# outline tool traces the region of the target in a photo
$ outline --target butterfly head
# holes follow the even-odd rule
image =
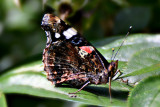
[[[109,73],[111,78],[113,78],[115,75],[118,68],[118,60],[114,61],[111,61],[110,65],[108,67],[108,71]]]

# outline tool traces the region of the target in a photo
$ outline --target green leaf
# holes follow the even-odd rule
[[[151,77],[150,77],[140,82],[131,92],[129,97],[129,101],[128,103],[129,107],[137,107],[138,104],[138,107],[159,107],[160,103],[160,76],[153,76]]]
[[[156,47],[160,47],[160,41],[159,43],[160,37],[160,35],[159,34],[155,35],[149,34],[134,34],[136,35],[131,35],[128,37],[127,38],[124,43],[120,50],[115,59],[117,59],[121,61],[127,61],[131,58],[133,54],[139,51],[149,48]],[[106,39],[102,40],[99,42],[104,43],[99,45],[97,43],[99,43],[98,40],[96,44],[98,46],[98,50],[104,55],[107,60],[109,59],[110,61],[112,53],[112,48],[115,48],[115,53],[119,47],[124,39],[124,38],[116,40],[115,41],[115,37],[114,39],[108,38],[113,41],[114,42],[112,42],[108,44],[108,39]]]
[[[159,57],[160,59],[159,53],[160,41],[159,43],[160,37],[160,35],[159,34],[155,35],[147,34],[134,34],[136,35],[132,35],[127,38],[124,44],[121,48],[115,59],[117,59],[124,63],[119,63],[119,68],[124,74],[120,77],[128,77],[129,83],[134,83],[148,76],[154,75],[158,75],[159,74],[158,69],[159,71]],[[110,61],[112,54],[112,48],[115,48],[115,53],[119,47],[124,39],[120,39],[116,40],[115,38],[108,38],[110,39],[105,39],[101,41],[96,43],[96,46],[100,48],[97,49],[105,56],[107,60],[109,59]],[[114,41],[110,43],[105,45],[105,43],[108,43],[108,40]],[[156,60],[154,60],[155,58],[152,57],[157,57]],[[140,64],[141,63],[143,64]],[[143,75],[140,75],[141,74]]]
[[[160,47],[156,47],[154,48],[150,48],[140,51],[136,52],[129,61],[128,64],[127,68],[123,73],[125,74],[121,77],[127,77],[129,76],[128,80],[130,81],[128,82],[134,83],[142,79],[152,75],[160,75]]]
[[[4,93],[3,94],[0,90],[0,107],[7,107],[6,99]]]
[[[47,80],[45,75],[43,73],[43,66],[41,61],[37,61],[29,64],[23,65],[20,67],[14,69],[4,74],[0,77],[0,89],[5,93],[16,93],[27,94],[36,96],[52,98],[57,98],[72,101],[76,101],[87,104],[103,106],[107,105],[118,106],[116,105],[122,106],[126,105],[126,101],[128,92],[131,88],[129,87],[125,84],[124,83],[120,84],[116,82],[113,82],[112,93],[112,99],[113,103],[110,103],[110,101],[107,85],[102,85],[98,86],[92,85],[85,88],[85,89],[78,93],[76,98],[69,97],[69,92],[74,92],[78,90],[75,88],[71,88],[70,86],[66,85],[65,85],[61,87],[55,87]],[[119,95],[118,97],[117,95],[118,93]],[[124,96],[119,96],[121,95],[123,95]]]

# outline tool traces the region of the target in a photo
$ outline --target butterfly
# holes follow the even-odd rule
[[[77,91],[69,94],[74,94],[80,91],[86,86],[90,84],[97,84],[95,85],[109,83],[109,88],[110,98],[111,96],[111,81],[114,76],[119,72],[118,67],[118,60],[114,61],[115,60],[111,60],[111,62],[108,62],[100,52],[90,43],[75,29],[56,16],[52,14],[45,14],[42,20],[41,26],[44,31],[45,31],[47,38],[46,47],[43,52],[43,57],[42,61],[44,65],[44,71],[45,71],[47,75],[47,79],[52,82],[55,86],[58,86],[64,83],[70,85],[74,87],[82,87]]]

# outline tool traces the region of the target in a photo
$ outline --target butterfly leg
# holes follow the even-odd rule
[[[75,94],[80,91],[91,82],[89,81],[86,83],[78,90],[76,92],[70,93],[68,94]]]
[[[116,71],[116,75],[117,74],[119,73],[118,77],[123,74],[119,69]],[[122,82],[123,82],[127,84],[128,84],[128,80],[129,79],[125,80],[122,78],[120,78]]]
[[[113,78],[111,79],[114,80],[119,79],[119,78],[122,74],[122,72],[118,69],[115,73]]]
[[[112,78],[110,76],[109,79],[109,88],[110,100],[111,104],[112,103],[111,90],[111,82]]]
[[[128,86],[128,79],[126,80],[125,81],[122,77],[121,80],[121,81],[127,84]]]

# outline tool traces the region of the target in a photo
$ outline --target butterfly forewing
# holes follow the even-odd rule
[[[109,64],[101,54],[83,37],[72,27],[68,25],[63,21],[57,17],[51,14],[45,14],[43,18],[41,26],[45,30],[47,38],[46,48],[44,49],[43,56],[44,70],[46,71],[48,80],[52,81],[55,85],[63,83],[67,83],[73,86],[80,86],[84,85],[87,81],[91,81],[89,82],[95,84],[107,83],[108,81],[108,72],[106,68],[110,65]]]

